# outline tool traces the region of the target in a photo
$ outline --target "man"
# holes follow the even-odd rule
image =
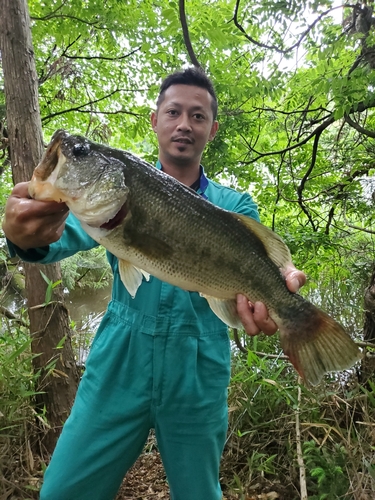
[[[94,340],[71,414],[66,423],[47,471],[41,493],[40,500],[104,500],[114,498],[124,476],[141,452],[150,430],[154,428],[159,448],[166,472],[173,500],[220,500],[219,465],[227,430],[227,390],[230,374],[230,347],[226,326],[213,314],[204,298],[162,282],[152,277],[149,282],[144,281],[133,300],[123,286],[119,276],[117,259],[108,253],[114,276],[112,299]],[[216,96],[210,80],[201,72],[193,68],[169,76],[162,83],[155,113],[150,118],[159,143],[158,167],[220,207],[259,219],[257,209],[250,196],[219,185],[207,179],[200,164],[202,154],[207,142],[213,140],[218,129]],[[8,201],[3,226],[11,251],[26,260],[44,263],[53,262],[96,245],[80,228],[79,224],[64,204],[29,200],[26,182],[16,186]],[[245,297],[239,295],[237,309],[246,332],[250,335],[275,333],[277,327],[269,317],[263,303],[251,305]],[[284,270],[289,290],[296,291],[304,283],[305,275],[294,268]]]

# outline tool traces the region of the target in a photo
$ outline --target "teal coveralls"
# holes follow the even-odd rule
[[[40,500],[108,500],[114,498],[126,473],[142,451],[150,430],[154,428],[173,500],[220,500],[222,496],[219,481],[219,466],[227,432],[227,389],[230,377],[230,346],[227,328],[210,309],[206,300],[197,293],[188,292],[151,277],[149,282],[144,281],[133,300],[124,287],[119,276],[117,258],[108,253],[114,276],[112,298],[94,339],[71,413],[64,426],[44,479]],[[45,264],[57,261],[97,245],[81,228],[75,216],[69,215],[64,233],[59,241],[50,245],[48,250],[16,251],[24,260],[35,261]],[[248,194],[242,194],[207,179],[202,168],[198,192],[217,206],[259,219],[256,205]]]

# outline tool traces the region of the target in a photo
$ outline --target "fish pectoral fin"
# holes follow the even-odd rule
[[[233,328],[242,328],[243,326],[238,315],[237,310],[237,304],[236,299],[230,299],[228,300],[220,299],[202,294],[199,294],[203,297],[208,301],[210,307],[215,314],[225,323],[229,326]]]
[[[256,220],[242,214],[232,213],[235,218],[240,220],[262,243],[269,258],[280,268],[284,268],[292,262],[291,255],[289,249],[280,236],[269,228],[260,223]]]
[[[318,385],[321,380],[326,373],[344,370],[350,368],[363,357],[361,350],[346,332],[343,327],[324,312],[313,306],[317,321],[311,321],[312,325],[307,322],[303,326],[302,330],[294,325],[279,325],[281,345],[284,352],[304,381],[311,385]]]
[[[143,275],[148,282],[151,275],[150,274],[136,267],[127,261],[119,259],[118,263],[119,267],[119,271],[120,277],[125,287],[133,299],[142,281]]]

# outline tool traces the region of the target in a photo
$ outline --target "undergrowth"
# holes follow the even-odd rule
[[[352,372],[344,378],[332,377],[313,390],[298,384],[296,374],[286,361],[276,358],[268,359],[255,352],[270,350],[277,352],[277,338],[251,340],[247,356],[233,347],[232,378],[229,390],[229,429],[221,469],[221,483],[227,496],[241,500],[256,498],[258,493],[269,494],[269,498],[288,500],[300,499],[300,467],[297,462],[296,417],[299,413],[303,460],[306,470],[306,481],[309,500],[369,500],[375,498],[375,386],[370,380],[366,387],[360,386]],[[42,475],[43,464],[38,449],[37,421],[44,419],[44,415],[37,414],[33,407],[37,374],[32,371],[32,357],[27,329],[14,321],[1,318],[0,323],[0,461],[0,499],[36,499]]]
[[[251,491],[274,492],[277,498],[288,500],[300,499],[300,468],[297,462],[296,417],[298,411],[302,446],[302,457],[306,472],[306,482],[309,500],[369,500],[375,498],[375,399],[373,395],[374,386],[370,381],[367,389],[358,384],[353,373],[347,375],[344,382],[338,377],[331,377],[314,389],[309,389],[299,384],[296,374],[285,361],[265,358],[250,351],[247,356],[233,349],[233,373],[229,393],[229,431],[222,464],[222,474],[229,492],[236,494],[239,499],[246,500]]]
[[[33,405],[33,399],[36,394],[35,388],[38,375],[33,372],[32,361],[33,355],[30,348],[31,340],[26,328],[18,326],[9,320],[1,319],[0,324],[0,460],[0,499],[22,499],[35,498],[35,492],[39,489],[40,475],[37,471],[40,464],[36,464],[33,451],[36,437],[36,419],[43,419],[43,415],[37,414]]]

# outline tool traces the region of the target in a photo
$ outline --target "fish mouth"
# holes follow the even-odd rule
[[[117,213],[109,220],[101,225],[100,224],[100,229],[111,230],[115,229],[115,228],[121,224],[126,217],[128,213],[128,204],[129,203],[125,202]]]
[[[60,147],[60,142],[47,149],[41,161],[34,170],[33,174],[28,187],[29,195],[33,198],[37,200],[62,202],[66,202],[69,198],[64,192],[54,186],[60,169],[66,162],[66,158],[62,153]]]

